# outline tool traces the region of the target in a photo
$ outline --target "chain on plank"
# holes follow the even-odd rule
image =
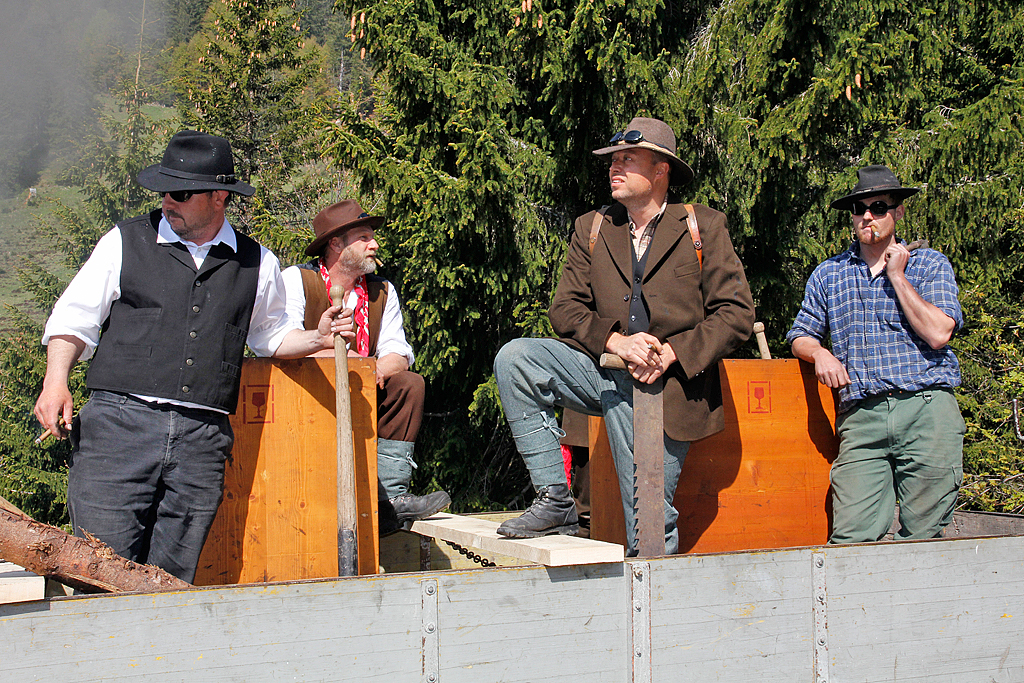
[[[451,547],[456,550],[461,554],[474,562],[479,564],[483,567],[495,567],[496,563],[481,556],[456,543],[445,540],[444,542]]]

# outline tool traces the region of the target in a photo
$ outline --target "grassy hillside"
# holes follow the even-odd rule
[[[72,188],[44,184],[37,187],[37,197],[30,206],[27,201],[27,190],[21,197],[0,201],[0,301],[30,313],[35,318],[42,321],[47,313],[35,308],[26,292],[22,289],[17,277],[17,270],[27,263],[39,265],[51,272],[66,278],[69,274],[62,267],[61,258],[42,226],[50,221],[55,201],[59,200],[71,206],[80,206],[81,200],[78,191]],[[0,312],[0,333],[9,332],[9,313],[5,306]]]

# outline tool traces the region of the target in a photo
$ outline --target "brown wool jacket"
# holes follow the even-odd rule
[[[702,205],[694,205],[703,249],[703,268],[699,263],[687,225],[685,205],[670,197],[666,211],[653,235],[642,286],[651,321],[649,333],[671,345],[679,359],[665,375],[665,431],[672,440],[693,441],[723,430],[724,422],[718,362],[751,336],[755,312],[744,270],[731,242],[724,214]],[[551,323],[562,341],[598,359],[611,332],[626,333],[632,268],[627,210],[617,202],[606,211],[592,255],[588,247],[594,212],[577,218],[566,263],[549,312]]]

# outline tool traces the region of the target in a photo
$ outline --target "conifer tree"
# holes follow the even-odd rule
[[[789,354],[781,341],[800,304],[803,286],[814,265],[850,245],[849,217],[828,208],[828,203],[854,185],[858,168],[874,162],[889,165],[903,182],[924,188],[910,201],[900,234],[907,239],[926,238],[950,258],[959,281],[967,326],[952,343],[962,361],[963,385],[957,394],[968,425],[965,461],[968,482],[961,499],[965,505],[1009,511],[1024,510],[1024,489],[1013,475],[1024,464],[1009,422],[1009,400],[1021,395],[1022,245],[1021,237],[1024,136],[1020,113],[1024,97],[1024,12],[1018,3],[999,0],[966,5],[948,0],[909,2],[818,3],[743,0],[715,5],[678,62],[670,109],[679,129],[694,142],[698,198],[727,213],[755,295],[759,318],[766,322],[776,351]]]
[[[349,16],[354,48],[373,65],[381,86],[368,116],[344,99],[322,117],[328,156],[356,177],[367,207],[389,219],[380,232],[388,273],[402,289],[407,331],[417,352],[417,370],[428,378],[428,413],[417,483],[449,487],[462,507],[521,504],[520,493],[530,497],[522,464],[509,441],[491,378],[492,358],[503,343],[516,336],[550,334],[546,311],[560,270],[573,217],[607,201],[606,169],[590,152],[639,111],[655,107],[669,65],[665,44],[674,28],[658,19],[660,3],[651,0],[623,3],[524,0],[521,4],[443,0],[374,1],[368,3],[338,2],[336,8]]]
[[[141,169],[152,163],[167,133],[141,111],[145,96],[136,83],[124,83],[117,97],[122,117],[102,117],[106,135],[89,141],[81,164],[66,171],[66,182],[81,188],[85,198],[83,211],[59,203],[55,210],[56,224],[41,224],[41,231],[52,241],[69,271],[75,273],[85,261],[100,237],[122,219],[155,207],[155,195],[138,186],[135,179]],[[33,415],[33,406],[41,388],[45,369],[45,347],[41,346],[42,326],[26,311],[6,307],[17,330],[12,337],[0,338],[0,494],[40,521],[58,525],[66,522],[66,471],[70,445],[67,440],[58,441],[51,438],[37,445],[33,440],[41,431]],[[20,283],[29,291],[40,310],[49,312],[68,282],[27,262],[19,272]],[[77,363],[68,381],[78,409],[86,400],[84,381],[88,363]]]

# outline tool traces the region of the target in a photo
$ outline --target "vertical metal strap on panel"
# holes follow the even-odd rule
[[[426,536],[420,536],[419,539],[420,563],[420,571],[431,571],[431,538]]]
[[[429,579],[421,582],[421,596],[422,600],[421,619],[422,665],[423,676],[421,680],[426,683],[439,683],[439,638],[438,607],[438,587],[436,579]]]
[[[631,631],[631,667],[633,683],[652,683],[651,607],[650,562],[631,562],[627,564],[631,571],[631,607],[630,611]]]
[[[829,683],[829,669],[827,619],[827,589],[826,556],[824,551],[812,552],[812,569],[814,636],[814,655],[813,659],[815,683]]]

